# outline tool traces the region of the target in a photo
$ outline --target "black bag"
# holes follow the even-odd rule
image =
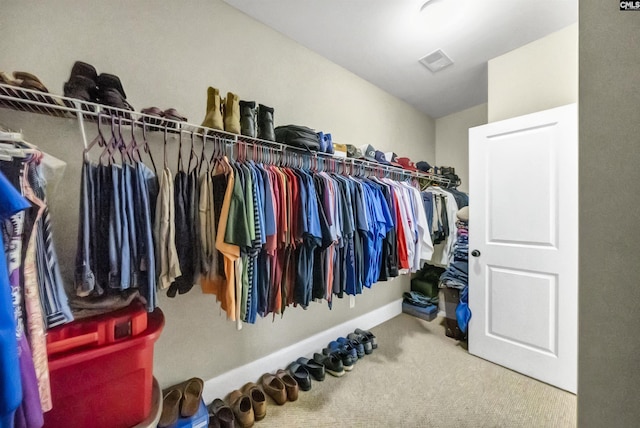
[[[275,133],[276,141],[280,143],[306,149],[312,151],[318,151],[320,146],[318,137],[315,131],[307,127],[294,125],[288,125],[284,126],[279,126],[275,128]]]

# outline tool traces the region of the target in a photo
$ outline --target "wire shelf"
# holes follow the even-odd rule
[[[386,165],[362,159],[346,158],[325,153],[308,151],[302,148],[287,145],[276,142],[243,136],[205,127],[187,122],[170,119],[77,99],[0,83],[0,107],[21,111],[57,117],[78,119],[86,148],[87,144],[85,121],[105,123],[111,123],[115,120],[121,125],[143,127],[148,130],[170,133],[186,133],[193,136],[218,139],[235,148],[237,153],[246,155],[250,146],[253,152],[266,149],[280,153],[286,164],[292,164],[295,156],[309,157],[317,165],[328,166],[331,170],[354,174],[370,174],[380,177],[388,176],[419,179],[439,184],[448,188],[451,184],[449,179],[437,174],[408,170],[390,165]]]

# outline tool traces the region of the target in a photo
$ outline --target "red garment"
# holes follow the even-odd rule
[[[399,201],[396,193],[394,190],[393,194],[395,205],[395,211],[397,231],[398,265],[399,269],[409,269],[410,265],[409,264],[407,247],[405,234],[404,229],[402,222],[400,210],[399,205],[400,201]]]

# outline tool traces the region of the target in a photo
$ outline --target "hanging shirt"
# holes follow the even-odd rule
[[[4,242],[0,259],[0,392],[0,421],[8,426],[8,421],[13,421],[13,413],[22,401],[22,386],[20,378],[18,351],[16,336],[16,323],[12,303],[11,290],[7,268],[7,255],[4,249],[6,245]],[[7,179],[0,170],[0,223],[7,221],[15,214],[30,207],[29,203]]]

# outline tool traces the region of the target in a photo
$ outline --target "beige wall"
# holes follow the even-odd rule
[[[485,124],[487,123],[487,104],[483,104],[437,119],[436,120],[436,165],[441,166],[454,166],[457,174],[462,181],[459,189],[468,193],[469,185],[469,177],[468,132],[469,128]]]
[[[93,2],[75,1],[27,2],[10,0],[2,2],[0,45],[3,71],[24,70],[37,74],[52,92],[60,93],[75,59],[93,64],[99,71],[119,74],[130,101],[138,110],[147,106],[175,107],[196,124],[203,119],[208,85],[275,107],[276,124],[297,123],[332,132],[336,141],[359,145],[367,143],[416,159],[435,159],[435,128],[433,120],[405,103],[251,19],[221,1],[191,1],[188,8],[178,1],[127,1]],[[315,303],[307,310],[289,308],[282,317],[262,319],[238,332],[234,324],[225,320],[212,296],[204,295],[197,289],[175,299],[161,297],[160,305],[166,315],[166,327],[155,348],[155,373],[162,386],[193,376],[209,379],[398,299],[408,288],[408,277],[377,284],[356,299],[355,308],[350,309],[346,301],[337,301],[331,311],[324,304]],[[44,150],[68,162],[67,172],[58,192],[50,199],[57,247],[68,280],[72,271],[77,229],[78,195],[82,144],[75,120],[52,118],[0,109],[0,123],[15,129],[22,129],[27,139]],[[161,142],[155,137],[152,142],[159,159]]]
[[[488,121],[492,122],[552,108],[559,106],[577,102],[578,90],[578,25],[574,24],[557,32],[489,61],[488,66]]]
[[[579,11],[580,33],[579,149],[580,163],[580,243],[578,424],[581,428],[596,427],[637,427],[640,420],[637,392],[640,384],[640,372],[637,368],[640,357],[640,342],[638,335],[640,324],[640,289],[638,285],[640,244],[640,193],[637,186],[640,181],[640,76],[637,69],[640,64],[640,24],[638,12],[619,11],[617,3],[588,0],[581,0]]]

